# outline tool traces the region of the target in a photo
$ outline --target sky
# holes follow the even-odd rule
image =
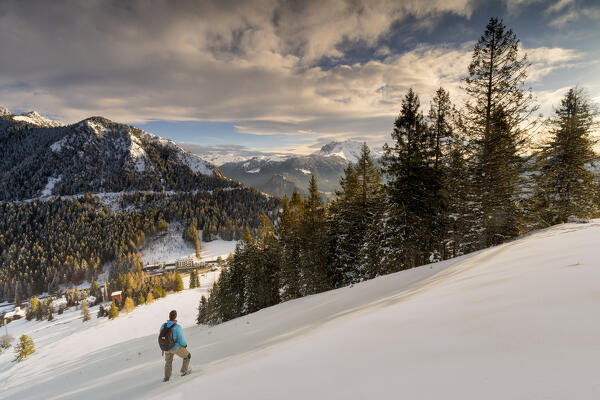
[[[235,1],[137,0],[42,1],[0,0],[0,104],[15,112],[34,111],[70,123],[98,114],[118,122],[128,123],[177,142],[212,148],[311,153],[332,140],[359,139],[377,148],[391,139],[390,134],[403,97],[411,86],[420,97],[424,112],[436,88],[444,86],[458,105],[465,100],[459,81],[465,76],[473,47],[491,17],[499,17],[514,31],[531,63],[528,81],[544,115],[550,115],[568,88],[579,84],[591,98],[600,103],[600,2],[596,0],[395,0]]]

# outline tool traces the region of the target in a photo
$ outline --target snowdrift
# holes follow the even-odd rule
[[[327,399],[600,399],[598,371],[600,356],[600,269],[599,264],[600,220],[587,224],[564,224],[475,254],[382,277],[364,283],[278,305],[215,327],[193,326],[193,321],[184,322],[194,373],[184,378],[176,376],[168,383],[161,382],[163,363],[156,341],[157,329],[171,305],[192,316],[196,305],[186,292],[147,306],[148,311],[101,324],[112,326],[101,335],[95,333],[102,327],[73,322],[78,331],[70,335],[55,335],[51,343],[39,341],[38,352],[20,364],[11,363],[12,355],[0,354],[0,397],[20,399],[101,399],[124,398],[157,399]],[[144,326],[136,335],[127,332],[134,326]],[[174,369],[182,362],[176,359]]]

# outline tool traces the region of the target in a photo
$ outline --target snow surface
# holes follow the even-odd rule
[[[89,128],[89,130],[99,138],[101,138],[108,130],[108,128],[101,123],[91,120],[87,120],[82,123]]]
[[[45,197],[53,195],[52,194],[53,189],[56,184],[62,180],[62,175],[57,176],[59,177],[49,177],[47,183],[40,193],[41,197]]]
[[[306,175],[310,175],[311,173],[311,171],[310,170],[302,169],[296,169],[300,172],[301,172]]]
[[[146,169],[146,160],[148,157],[146,152],[141,146],[140,139],[134,135],[130,133],[130,143],[131,143],[129,151],[130,157],[133,161],[136,172],[144,172]]]
[[[566,224],[530,234],[522,239],[463,257],[392,274],[349,287],[290,301],[214,327],[192,326],[197,297],[192,289],[135,310],[128,316],[81,325],[78,312],[70,315],[74,322],[59,320],[51,330],[46,322],[17,321],[8,325],[13,337],[24,331],[32,332],[38,351],[22,363],[11,363],[12,354],[0,354],[0,397],[24,399],[101,399],[124,398],[153,399],[323,399],[600,399],[598,364],[600,357],[600,321],[597,317],[600,304],[600,268],[597,261],[600,236],[600,219],[587,224]],[[170,383],[161,383],[163,364],[156,342],[156,332],[170,307],[189,316],[181,318],[194,372],[185,379],[175,375]],[[175,373],[182,361],[175,360]]]
[[[252,174],[259,173],[261,170],[261,168],[254,168],[256,169],[245,171],[248,173]]]
[[[162,146],[171,148],[176,150],[180,161],[189,167],[194,173],[198,174],[198,173],[206,175],[215,175],[214,167],[200,157],[185,150],[174,142],[144,131],[141,131],[142,137],[152,142],[158,143]]]
[[[183,240],[182,236],[183,232],[183,226],[179,223],[172,223],[167,226],[167,231],[158,233],[147,240],[139,250],[142,255],[142,261],[144,265],[166,262],[174,262],[179,259],[189,257],[196,259],[195,254],[195,248],[190,244]],[[207,261],[216,260],[220,255],[224,261],[229,254],[233,252],[237,243],[236,241],[226,241],[218,239],[210,242],[201,242],[201,261]],[[201,239],[201,231],[199,233]]]

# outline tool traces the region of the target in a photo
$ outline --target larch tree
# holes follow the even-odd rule
[[[15,347],[15,361],[22,361],[35,352],[35,346],[33,341],[30,337],[25,334],[21,335],[19,343]]]

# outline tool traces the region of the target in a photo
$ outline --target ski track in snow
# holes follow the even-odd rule
[[[1,398],[30,399],[99,399],[128,398],[172,400],[202,397],[212,399],[288,399],[327,398],[356,399],[600,399],[600,381],[597,376],[600,356],[600,321],[597,317],[600,304],[600,273],[597,244],[600,237],[600,219],[588,224],[566,224],[529,234],[522,239],[458,258],[389,275],[344,288],[283,303],[214,327],[193,325],[199,294],[208,289],[208,277],[201,289],[189,290],[137,309],[127,316],[82,325],[75,314],[56,327],[49,328],[46,323],[17,321],[8,325],[9,329],[39,329],[32,334],[39,350],[22,363],[11,363],[12,350],[0,355],[0,381],[6,382],[0,392]],[[156,342],[157,331],[170,307],[178,309],[192,358],[193,374],[183,379],[176,374],[182,362],[176,357],[172,382],[161,383],[163,364]]]

